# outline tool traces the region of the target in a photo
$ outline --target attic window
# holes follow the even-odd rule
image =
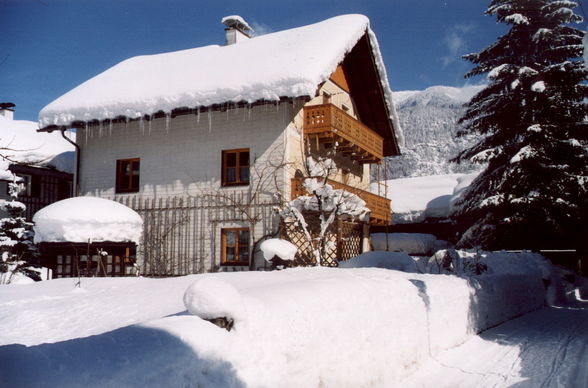
[[[249,158],[249,148],[245,149],[227,150],[222,151],[222,186],[249,185]]]
[[[116,193],[130,193],[139,191],[140,167],[140,158],[134,158],[132,159],[125,159],[117,160],[116,171]]]

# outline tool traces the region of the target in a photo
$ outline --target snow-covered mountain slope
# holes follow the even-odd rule
[[[393,96],[399,118],[405,137],[405,145],[401,148],[402,156],[387,159],[387,164],[389,171],[388,178],[396,178],[468,172],[476,169],[470,165],[459,165],[448,162],[460,151],[470,145],[474,141],[472,137],[457,138],[458,121],[465,109],[463,105],[468,102],[470,98],[483,88],[483,86],[467,86],[459,88],[444,86],[434,86],[421,91],[404,91],[394,92]]]

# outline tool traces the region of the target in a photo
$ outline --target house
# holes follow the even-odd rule
[[[25,217],[30,221],[35,212],[46,205],[65,198],[71,197],[72,193],[74,146],[63,138],[37,132],[38,127],[37,123],[24,120],[14,120],[15,103],[0,103],[0,153],[7,158],[0,166],[0,201],[9,199],[8,190],[8,185],[13,179],[14,175],[20,178],[22,189],[19,195],[19,201],[26,205]],[[76,134],[69,134],[68,139],[74,138]],[[0,217],[5,216],[0,209]]]
[[[343,15],[310,25],[251,38],[251,29],[240,16],[224,17],[226,43],[167,53],[130,58],[92,78],[52,102],[39,113],[41,131],[50,132],[77,128],[78,160],[76,179],[81,194],[117,200],[136,210],[144,219],[142,273],[154,275],[166,275],[223,270],[261,269],[266,265],[256,246],[261,238],[276,235],[281,224],[273,209],[278,203],[302,194],[301,183],[308,155],[332,157],[338,168],[331,181],[334,186],[356,193],[368,203],[373,225],[390,223],[390,202],[382,194],[369,192],[370,177],[385,156],[397,155],[402,138],[377,41],[366,17],[361,15]],[[365,228],[353,226],[355,243],[345,242],[358,252],[365,246]]]

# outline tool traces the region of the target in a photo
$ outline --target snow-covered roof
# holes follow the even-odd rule
[[[120,242],[131,241],[139,244],[142,233],[142,219],[134,210],[117,202],[97,197],[75,197],[59,201],[45,207],[37,212],[33,217],[35,236],[35,243],[46,242],[78,242],[99,241]]]
[[[0,117],[0,148],[7,148],[10,150],[1,150],[2,154],[17,162],[42,166],[52,166],[62,171],[72,172],[74,146],[58,134],[41,133],[37,132],[38,127],[37,123],[24,120],[14,120]],[[51,162],[51,161],[61,154],[57,165]],[[75,141],[75,133],[68,133],[68,136]],[[72,160],[65,163],[64,157]],[[62,155],[67,152],[66,156]]]
[[[394,223],[415,223],[422,222],[427,218],[445,218],[449,216],[452,205],[467,187],[479,173],[475,172],[467,174],[460,173],[404,178],[388,180],[388,197],[392,202],[392,208]],[[371,192],[376,192],[375,183]]]
[[[40,111],[39,120],[41,128],[52,126],[69,126],[76,121],[84,121],[110,119],[122,116],[134,118],[160,111],[169,112],[176,108],[193,108],[228,102],[252,102],[260,100],[278,100],[283,97],[315,96],[317,85],[329,78],[347,54],[366,33],[368,34],[389,113],[396,132],[397,140],[401,139],[386,73],[376,39],[365,16],[356,14],[334,17],[315,24],[259,36],[228,46],[213,45],[167,53],[134,57],[120,63],[83,83],[54,101]]]

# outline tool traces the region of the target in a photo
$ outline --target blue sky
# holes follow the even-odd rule
[[[40,109],[72,88],[128,57],[224,43],[224,31],[220,19],[225,15],[240,14],[261,34],[313,23],[334,16],[347,13],[359,13],[367,15],[378,38],[393,90],[423,89],[433,85],[462,86],[465,82],[462,75],[471,67],[459,55],[481,49],[495,40],[506,29],[484,14],[488,1],[472,0],[335,0],[209,1],[187,0],[0,0],[0,28],[3,42],[0,46],[0,102],[10,101],[16,104],[16,119],[36,120]]]

